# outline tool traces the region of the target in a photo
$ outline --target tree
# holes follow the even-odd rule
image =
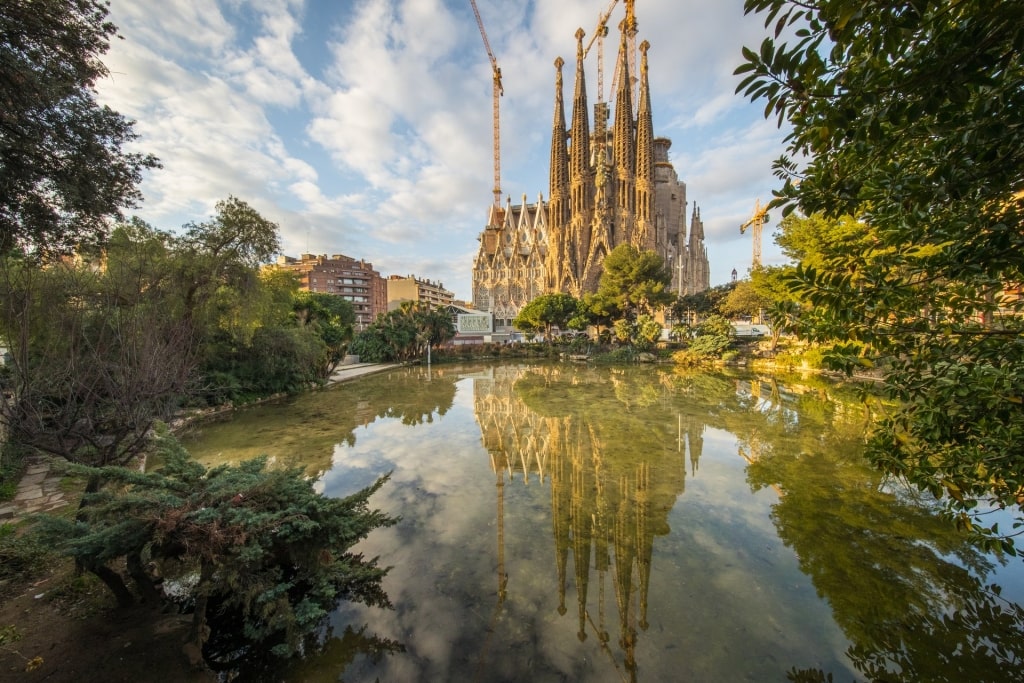
[[[280,249],[278,225],[262,217],[252,206],[235,197],[231,196],[215,205],[216,213],[212,219],[199,223],[190,223],[184,226],[184,235],[177,240],[175,247],[183,257],[183,267],[179,274],[184,294],[185,314],[191,316],[202,314],[204,305],[214,300],[217,293],[225,286],[243,293],[258,286],[259,266],[269,261]],[[204,311],[209,315],[216,311]]]
[[[651,250],[641,251],[628,244],[622,244],[611,251],[605,259],[597,293],[599,297],[611,301],[625,319],[634,320],[641,314],[651,314],[675,298],[669,288],[672,276],[671,269],[657,253]]]
[[[763,312],[771,303],[770,299],[758,292],[751,280],[740,280],[721,304],[719,310],[724,316],[729,317],[745,316],[756,319],[760,322]]]
[[[101,243],[109,228],[109,219],[119,217],[123,209],[135,206],[142,197],[137,188],[144,170],[159,166],[154,156],[123,151],[136,137],[132,122],[95,101],[94,84],[108,73],[100,59],[117,29],[107,20],[107,3],[90,0],[40,0],[29,2],[16,0],[0,4],[0,189],[0,255],[18,251],[39,256],[67,253],[83,243]]]
[[[800,311],[800,304],[788,284],[794,270],[793,266],[772,266],[755,269],[751,272],[751,282],[754,289],[768,302],[765,307],[770,335],[770,350],[775,350],[783,333],[792,333],[795,328],[795,323]]]
[[[135,225],[138,242],[120,236],[110,243],[105,269],[90,263],[59,262],[40,269],[35,262],[12,258],[0,259],[0,333],[10,346],[8,400],[0,402],[0,417],[10,442],[35,448],[72,461],[96,465],[125,464],[145,447],[154,420],[168,420],[194,385],[197,348],[193,327],[172,311],[178,309],[176,295],[164,273],[166,251],[162,237]]]
[[[394,361],[407,361],[420,358],[426,353],[428,345],[432,347],[452,339],[456,331],[450,316],[442,308],[433,308],[428,304],[409,301],[403,303],[399,308],[379,316],[369,327],[359,333],[352,342],[351,350],[362,359],[375,362]]]
[[[325,355],[322,344],[310,330],[301,335],[289,315],[291,294],[280,311],[266,302],[277,296],[262,286],[256,265],[276,243],[276,227],[234,198],[218,205],[224,209],[212,222],[192,227],[183,239],[157,230],[138,220],[116,227],[101,254],[39,264],[36,260],[9,256],[0,258],[0,334],[9,344],[11,356],[8,373],[10,401],[0,402],[0,418],[12,443],[36,448],[72,461],[98,466],[126,464],[145,449],[154,421],[169,421],[176,410],[200,393],[219,396],[227,392],[209,388],[211,376],[219,385],[245,381],[245,372],[231,374],[242,365],[261,391],[273,379],[292,389],[320,377]],[[263,340],[274,340],[278,355],[252,352],[252,341],[261,328],[293,327],[288,333],[262,332]],[[206,374],[206,388],[198,381]]]
[[[556,292],[542,295],[535,298],[522,308],[517,316],[512,322],[515,327],[525,332],[543,330],[546,339],[550,340],[553,326],[566,330],[578,315],[579,301],[571,295],[564,293]]]
[[[167,578],[189,587],[183,599],[194,603],[189,647],[193,653],[204,652],[217,668],[229,667],[236,659],[259,649],[284,658],[298,653],[305,637],[323,626],[342,599],[383,607],[391,605],[380,583],[388,570],[352,549],[374,529],[392,526],[398,519],[369,507],[369,497],[387,481],[387,475],[372,485],[345,498],[331,498],[318,493],[302,467],[269,469],[265,458],[209,469],[195,462],[173,438],[162,432],[156,443],[163,468],[148,474],[124,467],[81,470],[110,484],[92,495],[80,521],[47,516],[42,530],[51,543],[93,571],[118,559],[125,561],[135,594],[116,573],[108,572],[108,583],[123,606],[140,598],[155,609],[173,598],[161,594],[160,587]]]
[[[844,253],[855,252],[862,253],[867,252],[879,244],[877,236],[867,223],[849,215],[827,217],[820,212],[807,216],[794,212],[787,215],[780,221],[779,229],[774,236],[783,253],[795,262],[807,267],[819,268],[826,267],[833,258]]]
[[[293,307],[295,317],[300,327],[310,327],[318,335],[325,345],[328,352],[324,376],[329,377],[339,363],[343,360],[354,333],[355,311],[352,303],[339,296],[324,293],[301,291],[295,293]]]
[[[691,318],[701,317],[720,312],[720,307],[729,294],[736,286],[736,282],[732,282],[716,286],[704,291],[679,297],[672,302],[671,313],[673,318],[677,320],[691,320]]]
[[[602,329],[613,325],[615,321],[621,317],[622,313],[615,298],[606,293],[594,292],[596,293],[585,293],[580,301],[579,314],[577,319],[573,321],[573,326],[583,330],[587,325],[593,325],[598,329],[599,335]]]
[[[830,249],[820,264],[798,266],[793,284],[815,310],[805,333],[813,339],[846,339],[830,360],[849,372],[858,367],[881,367],[889,394],[900,406],[874,423],[868,454],[876,466],[942,498],[959,522],[970,529],[979,498],[1019,510],[1024,496],[1024,360],[1024,299],[1012,293],[1024,279],[1024,129],[1018,116],[1024,105],[1024,60],[1021,48],[1024,5],[1016,2],[913,0],[827,1],[746,0],[747,12],[762,12],[775,29],[757,51],[745,49],[739,91],[765,102],[765,111],[790,125],[786,154],[774,166],[784,184],[771,204],[831,220],[854,215],[870,233],[841,249]],[[1012,550],[1011,541],[992,528],[987,542]],[[795,26],[795,40],[775,42]]]

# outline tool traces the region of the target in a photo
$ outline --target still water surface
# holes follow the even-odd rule
[[[207,464],[267,454],[277,462],[304,465],[327,496],[347,496],[390,470],[393,478],[370,502],[403,520],[393,528],[375,531],[358,549],[393,567],[384,583],[394,610],[342,605],[324,654],[295,667],[287,681],[785,681],[792,671],[821,670],[839,681],[995,681],[1015,678],[1024,657],[1024,578],[1021,560],[978,553],[936,516],[927,501],[881,478],[862,461],[860,440],[866,417],[855,399],[818,380],[787,380],[743,375],[684,373],[665,368],[508,364],[396,369],[291,400],[241,412],[229,422],[207,425],[185,441],[191,453]],[[399,642],[405,651],[372,655],[377,637]]]

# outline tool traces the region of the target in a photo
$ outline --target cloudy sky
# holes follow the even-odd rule
[[[158,228],[170,229],[211,216],[215,202],[234,194],[280,225],[284,253],[342,254],[371,261],[382,274],[411,274],[443,282],[459,298],[470,299],[472,262],[493,196],[491,67],[468,0],[111,0],[111,16],[124,39],[115,41],[105,60],[112,74],[99,87],[101,100],[137,122],[138,147],[159,156],[164,167],[148,175],[143,185],[145,204],[135,213]],[[765,31],[758,17],[743,17],[743,0],[637,0],[638,41],[648,39],[655,134],[673,139],[669,157],[688,189],[689,212],[695,202],[704,218],[713,285],[727,282],[733,269],[745,274],[751,262],[751,236],[738,233],[757,200],[766,201],[777,184],[769,167],[782,151],[782,132],[762,116],[763,107],[734,94],[742,45],[758,46]],[[503,75],[504,96],[501,101],[501,189],[516,202],[546,197],[556,56],[566,59],[566,99],[571,101],[577,27],[591,34],[610,0],[477,0],[488,38]],[[605,87],[609,89],[624,2],[616,3],[605,48]],[[588,97],[596,100],[597,45],[587,58]],[[764,241],[764,262],[782,262],[767,226]]]

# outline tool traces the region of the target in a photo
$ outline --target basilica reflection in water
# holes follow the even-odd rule
[[[651,564],[655,537],[669,533],[668,514],[685,487],[687,465],[696,473],[703,445],[704,424],[693,416],[677,415],[670,434],[663,425],[652,428],[650,406],[658,397],[634,392],[628,376],[564,366],[533,367],[506,366],[491,368],[474,379],[474,408],[496,481],[499,602],[508,591],[503,539],[504,486],[536,480],[550,485],[552,530],[558,577],[558,614],[570,612],[569,584],[574,585],[578,640],[596,637],[614,661],[635,677],[637,638],[647,627]],[[616,416],[589,414],[584,396],[596,390],[629,396]],[[530,400],[543,391],[543,404]],[[588,384],[588,392],[573,392],[582,384]],[[641,412],[630,409],[640,403],[646,404]]]
[[[505,365],[473,373],[474,411],[496,483],[498,609],[517,587],[508,585],[504,533],[506,486],[549,485],[557,590],[557,614],[573,620],[572,628],[581,642],[594,638],[624,679],[638,680],[637,652],[647,629],[656,538],[670,535],[669,518],[690,477],[696,477],[710,428],[731,436],[751,491],[772,489],[771,520],[849,639],[846,657],[869,680],[917,681],[994,680],[1024,652],[1024,623],[1020,606],[1000,598],[998,588],[985,582],[999,561],[971,548],[930,506],[906,492],[898,493],[858,455],[865,417],[856,401],[833,400],[831,386],[814,381],[783,386],[775,379],[623,370],[567,365],[521,367]],[[944,655],[937,640],[956,645],[954,654]],[[820,672],[804,669],[812,678]]]
[[[190,446],[209,465],[265,454],[280,464],[304,466],[328,495],[345,495],[388,471],[395,475],[375,499],[403,522],[366,540],[365,550],[394,564],[389,591],[397,609],[387,613],[350,606],[319,650],[290,680],[339,680],[341,667],[355,667],[344,680],[826,680],[885,680],[893,683],[1001,681],[1024,660],[1024,574],[1018,559],[981,551],[937,513],[933,502],[874,471],[861,455],[866,418],[855,391],[815,377],[770,377],[738,372],[694,372],[666,366],[601,367],[547,364],[398,368],[354,382],[241,412],[228,422],[204,425]]]

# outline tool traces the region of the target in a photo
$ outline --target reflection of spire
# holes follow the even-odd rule
[[[506,598],[508,577],[504,562],[504,473],[492,455],[491,459],[492,469],[496,474],[497,508],[498,564],[497,568],[498,586],[497,594],[498,598],[492,614],[491,621],[481,646],[478,666],[482,669],[485,664],[492,636],[496,631],[496,623],[501,612]]]
[[[592,516],[588,511],[589,492],[592,487],[587,476],[587,469],[583,460],[583,450],[577,438],[573,444],[571,460],[572,464],[572,503],[573,547],[578,606],[579,627],[578,636],[581,641],[586,638],[586,610],[590,565],[592,529]],[[568,432],[571,418],[565,418],[565,425]]]
[[[619,503],[614,526],[615,576],[616,603],[619,611],[620,629],[619,643],[625,654],[625,665],[628,671],[635,671],[635,654],[636,632],[631,623],[632,574],[635,555],[635,523],[634,514],[635,508],[630,496],[630,477],[622,476],[619,481]]]
[[[498,544],[498,601],[499,607],[506,597],[508,575],[505,569],[504,554],[504,514],[503,510],[504,486],[504,476],[500,470],[496,472],[497,504],[497,522]]]
[[[569,545],[570,523],[571,489],[567,484],[568,478],[565,472],[567,461],[563,458],[555,458],[550,472],[551,484],[552,518],[553,530],[555,541],[555,551],[558,581],[559,602],[558,613],[563,616],[567,610],[565,603],[566,580],[567,576],[566,569]],[[552,442],[557,444],[557,437],[553,437]]]
[[[640,627],[645,631],[648,627],[647,616],[648,596],[652,554],[653,550],[653,534],[649,532],[648,524],[650,512],[650,464],[645,462],[638,465],[638,475],[636,499],[638,513],[637,526],[637,536],[640,602]]]
[[[577,633],[582,641],[591,630],[610,663],[626,679],[636,680],[638,633],[648,627],[648,605],[654,537],[670,533],[666,516],[685,487],[687,445],[692,458],[699,458],[702,427],[695,418],[680,419],[679,440],[651,438],[651,430],[624,411],[595,420],[585,397],[590,386],[607,395],[607,377],[582,368],[555,366],[539,370],[508,366],[490,371],[492,382],[485,379],[475,382],[475,410],[494,471],[514,482],[519,472],[525,485],[533,475],[550,484],[552,524],[558,586],[558,614],[567,613],[568,561],[572,552],[577,604]],[[630,407],[646,389],[627,376],[618,377],[614,395]],[[605,592],[609,579],[615,596],[620,637],[613,640],[608,632]],[[543,416],[530,408],[533,397],[540,395],[553,402],[542,407]],[[499,572],[504,575],[503,530],[499,518]],[[591,591],[590,572],[596,570],[597,591]],[[499,516],[504,489],[498,488]],[[658,468],[652,469],[651,459],[658,459]],[[564,399],[570,387],[573,399]],[[665,464],[665,457],[677,459]]]

